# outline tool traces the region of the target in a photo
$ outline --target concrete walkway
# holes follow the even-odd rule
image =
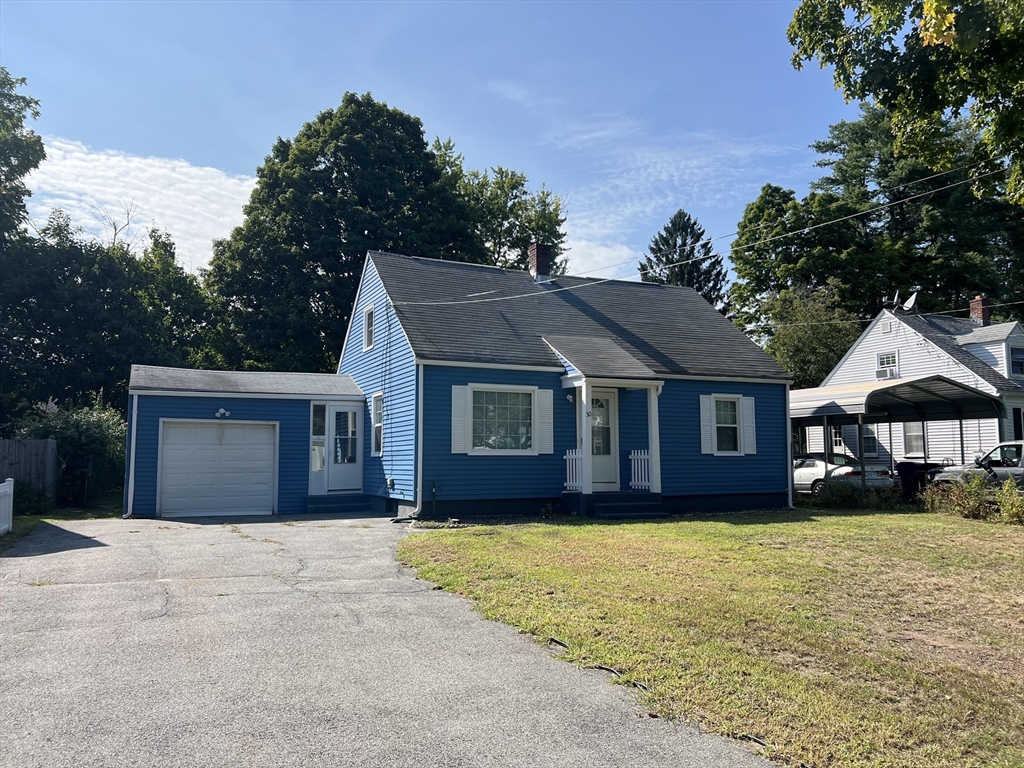
[[[435,590],[395,564],[394,546],[407,531],[387,520],[274,519],[233,523],[121,520],[44,523],[0,558],[0,761],[6,768],[230,766],[261,768],[332,766],[389,767],[613,766],[734,767],[769,765],[739,744],[646,716],[630,690],[609,684],[607,673],[577,669],[508,627],[481,619],[463,599]]]

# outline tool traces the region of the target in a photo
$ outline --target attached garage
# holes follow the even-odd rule
[[[291,373],[205,371],[133,365],[130,384],[129,433],[126,467],[125,515],[135,517],[211,517],[305,513],[315,503],[321,508],[334,489],[325,479],[333,467],[325,458],[337,454],[354,479],[345,485],[345,494],[361,496],[362,465],[356,429],[362,427],[366,399],[348,375]],[[343,413],[346,435],[324,428],[325,414]],[[349,450],[333,450],[336,441]]]

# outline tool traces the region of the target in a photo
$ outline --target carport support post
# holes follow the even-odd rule
[[[825,459],[825,481],[826,491],[829,496],[831,495],[831,487],[830,472],[828,468],[830,463],[830,457],[831,439],[828,430],[828,425],[827,416],[823,416],[823,447]]]
[[[866,504],[866,471],[864,455],[864,418],[863,414],[858,414],[858,454],[861,472],[861,500],[862,504]]]
[[[961,455],[961,465],[965,464],[965,449],[964,434],[963,421],[962,417],[958,420],[959,428],[960,449]]]

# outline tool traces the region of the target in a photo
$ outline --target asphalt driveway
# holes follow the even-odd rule
[[[174,766],[312,767],[317,766],[631,766],[767,766],[742,745],[646,716],[630,691],[610,684],[605,672],[577,669],[508,627],[481,619],[465,600],[433,589],[396,564],[393,548],[407,530],[386,520],[266,519],[227,523],[130,520],[99,520],[44,524],[0,558],[0,761],[5,767]]]

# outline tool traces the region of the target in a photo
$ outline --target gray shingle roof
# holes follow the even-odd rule
[[[602,338],[556,336],[547,336],[543,339],[585,376],[630,379],[653,379],[658,377],[654,372],[611,339]]]
[[[132,365],[129,386],[131,390],[154,391],[208,392],[222,394],[273,394],[317,397],[362,396],[362,392],[349,375],[281,372],[247,372],[199,370],[139,365]]]
[[[940,315],[926,314],[922,315],[930,324],[941,332],[956,337],[956,342],[962,345],[1006,340],[1018,325],[1015,321],[994,324],[986,326],[979,325],[966,318],[959,318]]]
[[[574,365],[594,367],[606,357],[614,369],[634,373],[690,375],[704,377],[744,377],[789,380],[789,375],[743,333],[691,289],[647,283],[563,277],[538,285],[527,272],[373,252],[369,253],[417,357],[424,360],[561,367],[560,360],[543,338],[577,339],[570,343],[583,357],[579,360],[557,347]],[[506,300],[478,301],[515,296]]]
[[[962,335],[963,327],[960,323],[971,322],[960,318],[951,318],[939,315],[901,314],[897,317],[948,355],[980,378],[1000,391],[1024,391],[1024,387],[1006,378],[993,368],[961,347],[958,341],[958,336]]]

